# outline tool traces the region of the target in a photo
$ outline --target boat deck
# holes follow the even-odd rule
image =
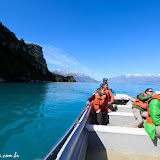
[[[136,153],[126,152],[122,152],[110,150],[108,150],[94,149],[88,148],[86,158],[86,160],[160,160],[160,155],[148,154]]]

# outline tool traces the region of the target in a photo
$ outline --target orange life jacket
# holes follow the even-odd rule
[[[95,99],[93,101],[93,106],[95,110],[101,109],[100,108],[102,104],[103,104],[106,98],[106,95],[104,95],[100,96],[96,91],[95,93]]]
[[[140,100],[137,98],[138,96],[136,98],[134,103],[132,104],[139,106],[144,109],[147,109],[147,103],[149,99],[147,100]],[[147,94],[143,92],[141,92],[145,95],[143,96],[147,96]]]
[[[113,102],[112,103],[114,102],[114,98],[113,94],[110,89],[106,89],[108,90],[105,90],[105,94],[106,94],[108,98],[108,102]],[[111,97],[111,101],[110,100]]]
[[[149,103],[152,99],[156,99],[160,100],[160,94],[159,96],[158,94],[150,98],[150,100],[148,102],[147,109],[148,115],[146,119],[148,123],[153,124],[154,126],[154,124],[151,118],[149,108]]]

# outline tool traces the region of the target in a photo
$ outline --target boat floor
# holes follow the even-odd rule
[[[134,153],[126,152],[122,152],[110,150],[105,151],[107,150],[94,149],[88,148],[86,158],[86,160],[160,160],[160,155],[148,154]]]

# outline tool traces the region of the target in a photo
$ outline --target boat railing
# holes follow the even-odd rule
[[[52,160],[57,158],[57,154],[61,151],[59,150],[63,150],[63,153],[60,154],[58,159],[62,159],[69,160],[73,152],[74,148],[77,143],[79,136],[80,136],[83,129],[84,128],[90,113],[91,109],[91,103],[90,105],[85,107],[80,114],[73,123],[64,134],[51,148],[42,158],[42,160]],[[66,142],[67,143],[66,145],[63,149],[62,147],[63,147]],[[68,142],[69,140],[68,144],[66,141],[68,138],[69,139]],[[72,135],[72,136],[69,135],[73,134]]]

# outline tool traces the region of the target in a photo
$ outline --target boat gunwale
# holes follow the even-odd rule
[[[57,156],[58,152],[59,152],[66,141],[67,139],[70,135],[79,122],[81,118],[87,109],[90,111],[92,106],[91,107],[91,103],[90,105],[85,107],[76,119],[72,124],[67,130],[61,137],[49,150],[42,158],[42,160],[50,160],[50,158],[53,159],[54,157],[54,160]],[[90,113],[89,111],[88,115],[89,117],[89,113]],[[88,117],[87,118],[88,120]]]

